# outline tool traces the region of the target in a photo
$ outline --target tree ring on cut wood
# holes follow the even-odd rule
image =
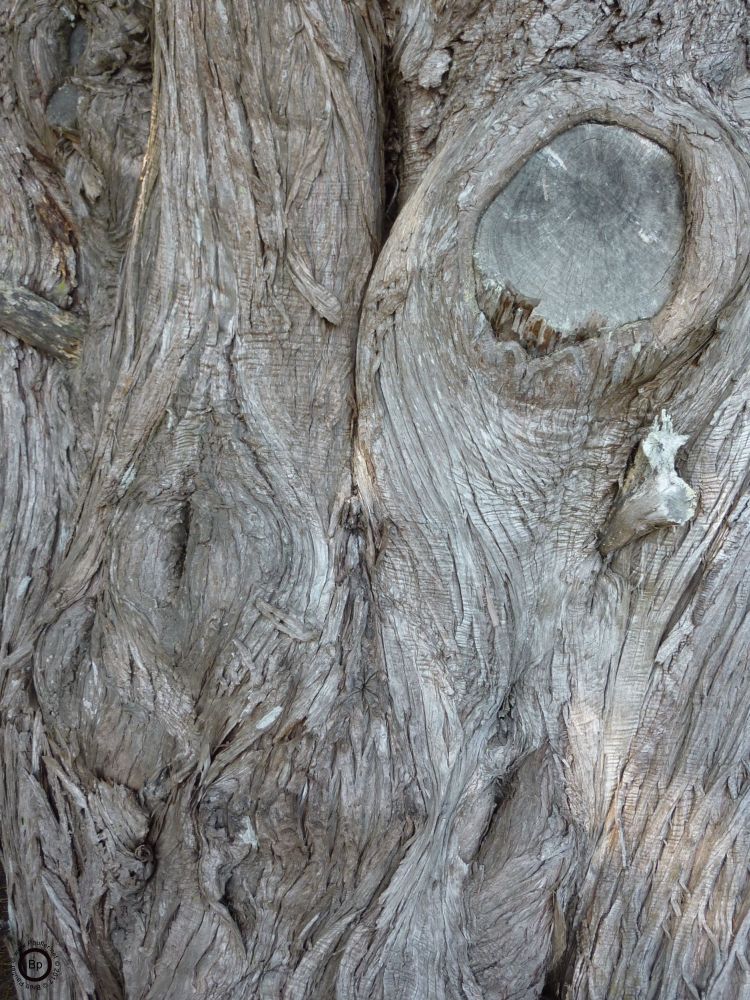
[[[561,339],[590,334],[654,316],[671,297],[678,277],[685,234],[684,196],[677,163],[668,149],[632,130],[616,125],[587,122],[566,130],[534,153],[518,170],[485,211],[477,231],[474,256],[487,311],[497,334],[505,339],[514,338],[543,352]]]

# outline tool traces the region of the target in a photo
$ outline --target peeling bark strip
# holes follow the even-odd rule
[[[78,359],[83,335],[83,323],[79,317],[58,307],[25,289],[14,287],[6,282],[0,281],[0,329],[43,352],[51,355],[62,361],[73,362]]]
[[[750,838],[749,503],[750,408],[750,130],[743,4],[656,0],[648,3],[308,0],[80,0],[14,0],[0,12],[0,274],[62,306],[74,286],[97,332],[72,374],[0,339],[0,738],[0,826],[12,941],[49,940],[64,961],[51,1000],[750,1000]],[[482,281],[477,235],[495,199],[542,150],[591,121],[621,148],[648,149],[685,192],[662,235],[646,228],[639,172],[624,202],[631,249],[681,246],[678,268],[669,253],[637,254],[640,300],[606,319],[568,302],[569,336],[535,312],[545,291]],[[595,271],[574,255],[602,246],[598,212],[577,217],[569,262],[579,275]],[[581,159],[564,204],[593,189],[611,200],[609,170]],[[382,247],[384,157],[402,204]],[[673,459],[682,435],[690,437],[678,478]],[[678,531],[647,530],[665,521],[686,521]]]

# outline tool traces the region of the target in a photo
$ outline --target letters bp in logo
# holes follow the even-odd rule
[[[14,978],[17,984],[31,990],[41,990],[46,988],[59,976],[60,968],[60,959],[56,954],[52,945],[43,941],[28,941],[21,944],[16,954],[13,970]]]

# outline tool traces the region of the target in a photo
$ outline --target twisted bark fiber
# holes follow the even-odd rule
[[[75,369],[5,336],[0,341],[1,826],[12,947],[43,939],[61,956],[61,974],[45,988],[57,1000],[389,1000],[750,998],[748,559],[750,158],[747,14],[741,2],[526,3],[336,0],[13,1],[0,18],[0,274],[59,313],[87,318]],[[679,267],[659,312],[615,328],[603,318],[570,335],[544,327],[528,290],[489,285],[477,265],[476,235],[489,207],[522,166],[563,132],[589,122],[639,133],[673,156],[683,190]],[[578,248],[553,226],[548,235],[567,254]]]

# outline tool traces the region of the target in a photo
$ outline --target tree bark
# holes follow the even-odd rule
[[[522,3],[339,0],[84,0],[65,8],[48,0],[15,0],[0,18],[2,286],[15,310],[0,310],[1,544],[0,719],[3,743],[0,822],[12,949],[42,940],[61,960],[44,989],[59,1000],[303,1000],[478,1000],[482,998],[750,998],[748,575],[748,478],[750,114],[747,13],[742,2]],[[681,186],[679,267],[653,274],[656,314],[565,330],[543,320],[546,302],[492,274],[480,237],[498,197],[535,153],[559,158],[557,137],[592,123],[673,161]],[[624,304],[655,263],[610,278]],[[572,212],[586,179],[610,175],[581,165],[567,190]],[[562,253],[576,255],[583,242],[562,230],[548,231]],[[50,331],[63,325],[73,339],[46,355]],[[32,303],[44,320],[29,324],[17,304]]]

